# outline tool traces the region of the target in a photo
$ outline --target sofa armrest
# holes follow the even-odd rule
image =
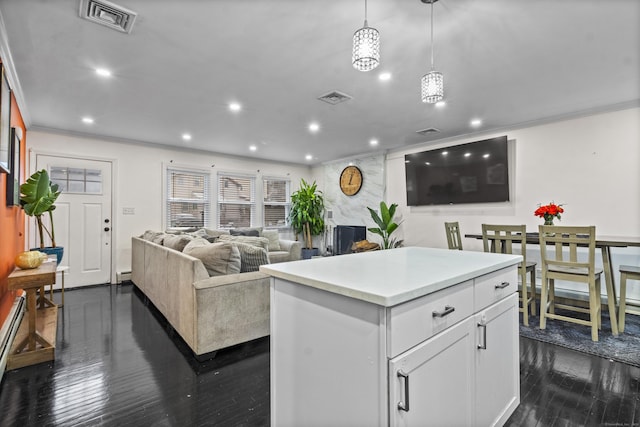
[[[286,240],[280,239],[279,241],[281,250],[289,252],[290,255],[289,258],[290,261],[301,260],[301,253],[302,245],[300,241]]]

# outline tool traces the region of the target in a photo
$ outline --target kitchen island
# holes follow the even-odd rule
[[[519,404],[519,376],[517,266],[521,256],[425,248],[401,248],[392,250],[345,255],[261,266],[260,270],[271,276],[271,426],[345,426],[502,425]]]

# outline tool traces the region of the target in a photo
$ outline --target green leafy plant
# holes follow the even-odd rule
[[[32,174],[25,183],[20,186],[20,190],[21,194],[20,203],[25,213],[29,216],[35,217],[38,229],[40,241],[40,248],[44,248],[44,233],[46,232],[51,241],[51,246],[56,247],[53,217],[52,211],[56,209],[55,202],[61,192],[58,189],[58,185],[51,182],[47,171],[43,169]],[[50,231],[45,225],[42,220],[42,216],[47,212],[50,220]]]
[[[324,200],[322,192],[318,190],[315,181],[310,185],[302,178],[300,188],[291,195],[291,207],[289,215],[289,221],[296,234],[302,233],[306,249],[312,249],[312,236],[322,234],[324,230]]]
[[[383,201],[380,202],[380,214],[367,206],[372,218],[379,227],[367,228],[371,232],[377,234],[382,237],[382,249],[390,249],[402,246],[403,240],[397,240],[390,237],[393,232],[401,225],[393,221],[396,209],[398,205],[394,203],[389,206]]]

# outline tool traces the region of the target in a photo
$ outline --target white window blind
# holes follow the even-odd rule
[[[209,222],[210,209],[209,188],[209,183],[210,177],[208,173],[168,168],[167,175],[166,220],[167,228],[180,228],[203,227]]]
[[[266,227],[286,227],[290,208],[290,181],[282,178],[269,178],[265,177],[263,180],[263,225]]]
[[[229,228],[250,227],[255,223],[254,219],[255,215],[255,177],[246,175],[238,175],[232,174],[218,173],[218,228]]]

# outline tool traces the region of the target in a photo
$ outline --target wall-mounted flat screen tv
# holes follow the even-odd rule
[[[509,189],[507,135],[495,138],[405,155],[407,206],[438,205],[499,202],[509,201]]]

